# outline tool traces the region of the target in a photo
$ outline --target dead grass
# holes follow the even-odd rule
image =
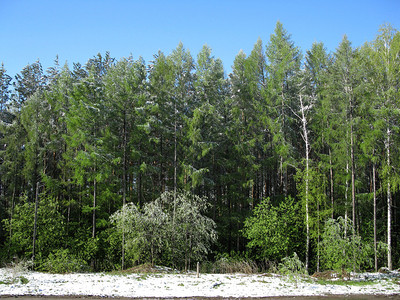
[[[236,273],[253,274],[258,273],[258,268],[256,264],[256,263],[250,261],[242,260],[228,260],[223,259],[216,261],[212,266],[212,267],[210,271],[212,273],[219,273],[223,274],[232,273]]]
[[[311,276],[314,278],[325,280],[327,280],[332,279],[337,277],[337,273],[333,271],[329,270],[327,271],[320,272],[316,272]]]

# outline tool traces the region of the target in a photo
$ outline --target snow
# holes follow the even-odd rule
[[[16,272],[8,268],[1,268],[0,273],[0,296],[19,296],[26,295],[49,296],[85,296],[138,298],[143,297],[169,298],[174,297],[235,297],[239,298],[248,297],[293,296],[328,295],[387,295],[400,294],[399,272],[395,272],[395,277],[390,278],[385,274],[373,273],[361,274],[358,280],[374,280],[374,284],[362,285],[349,285],[319,284],[311,277],[300,279],[272,274],[256,274],[252,275],[238,274],[200,274],[199,278],[194,274],[167,274],[161,273],[139,274],[118,274],[120,275],[102,273],[52,274],[28,271]],[[28,283],[22,283],[20,278],[27,278]]]

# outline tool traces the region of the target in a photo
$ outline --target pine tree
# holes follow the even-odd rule
[[[307,251],[306,268],[308,268],[311,256],[310,238],[315,236],[317,249],[316,266],[317,272],[320,272],[320,246],[319,248],[322,224],[328,210],[325,205],[325,182],[324,178],[330,177],[330,184],[331,214],[333,214],[334,202],[334,185],[331,152],[329,144],[329,135],[325,126],[321,126],[321,124],[329,126],[330,113],[324,110],[324,105],[326,101],[326,74],[330,60],[323,43],[313,43],[311,49],[306,52],[304,69],[299,75],[300,82],[299,87],[300,114],[298,114],[301,120],[303,131],[302,138],[305,144],[306,161],[305,175],[304,171],[299,173],[299,175],[304,174],[307,180],[300,181],[301,194],[308,204],[308,213],[306,206],[307,242],[309,251]],[[316,170],[322,166],[324,168],[329,167],[329,176],[325,176],[322,170]]]
[[[383,130],[384,138],[385,160],[381,174],[385,184],[387,204],[387,242],[388,246],[387,255],[387,260],[388,268],[392,269],[393,265],[392,260],[392,192],[397,189],[399,182],[399,178],[398,174],[394,172],[394,152],[397,147],[395,145],[394,133],[398,130],[398,114],[395,108],[399,106],[398,93],[399,89],[398,84],[398,76],[400,69],[400,61],[399,57],[400,49],[400,33],[388,25],[381,27],[379,34],[373,43],[374,53],[372,61],[376,72],[372,78],[372,83],[374,84],[377,101],[379,119],[384,120],[384,126]]]
[[[2,63],[0,70],[0,113],[2,113],[7,107],[10,101],[11,95],[10,87],[12,78],[6,73],[6,69],[4,67],[4,63]],[[3,115],[1,115],[2,117],[3,119]]]
[[[170,183],[171,177],[173,180],[173,169],[171,170],[171,166],[173,166],[174,156],[174,148],[172,144],[174,133],[174,125],[172,116],[174,116],[174,103],[173,99],[174,77],[173,65],[170,59],[161,52],[154,56],[154,60],[150,66],[148,75],[149,81],[150,102],[152,106],[148,116],[150,127],[150,144],[151,144],[149,156],[153,158],[153,168],[158,171],[153,176],[154,187],[157,187],[156,195],[166,191],[174,184]]]
[[[335,132],[336,139],[340,139],[340,143],[335,144],[336,149],[334,155],[338,159],[343,158],[343,161],[338,160],[342,172],[345,168],[343,175],[345,184],[345,213],[346,219],[348,213],[347,208],[349,204],[348,195],[349,186],[348,185],[348,177],[350,177],[350,202],[353,224],[357,224],[356,219],[356,213],[355,166],[356,137],[357,103],[355,93],[358,84],[356,73],[356,52],[352,47],[350,42],[345,35],[342,41],[334,54],[334,61],[330,69],[330,95],[331,106],[337,118],[332,122],[336,122],[332,125]]]
[[[105,99],[104,109],[105,117],[108,128],[105,139],[107,150],[107,154],[111,156],[115,166],[114,172],[120,177],[120,182],[115,184],[122,187],[122,207],[127,203],[127,193],[132,181],[141,183],[140,171],[141,160],[145,157],[141,150],[143,142],[146,138],[140,128],[143,124],[144,120],[140,113],[143,109],[144,102],[145,82],[146,75],[144,61],[141,59],[134,61],[131,57],[127,59],[122,59],[109,69],[104,79]],[[125,258],[124,247],[122,247],[122,269],[124,269],[125,263]],[[138,203],[141,204],[141,191],[140,184],[138,184]],[[122,244],[125,245],[125,233],[123,230]]]
[[[224,101],[224,90],[226,83],[224,77],[224,72],[221,60],[211,55],[211,49],[205,44],[197,57],[196,72],[196,79],[194,84],[198,107],[194,110],[193,115],[188,121],[188,138],[190,142],[190,146],[187,153],[187,160],[185,163],[185,173],[188,174],[186,183],[187,189],[193,190],[196,188],[210,197],[215,199],[216,188],[219,181],[217,177],[218,161],[218,156],[221,144],[222,129],[221,124],[221,111]]]
[[[300,51],[291,40],[291,37],[280,22],[278,22],[266,48],[267,68],[268,76],[267,103],[271,118],[270,123],[270,129],[273,135],[273,141],[275,145],[276,152],[279,157],[278,183],[284,196],[288,195],[288,165],[293,164],[292,141],[293,137],[292,135],[290,113],[289,108],[295,95],[295,87],[293,80],[300,67],[301,57]]]
[[[17,97],[14,97],[14,107],[17,109],[21,109],[25,101],[31,96],[39,89],[40,90],[44,88],[46,84],[46,78],[43,73],[42,66],[38,59],[35,63],[26,65],[21,72],[21,73],[16,75],[14,84],[14,88],[17,93]]]
[[[173,66],[174,82],[174,88],[172,97],[173,103],[173,117],[174,158],[173,164],[174,168],[174,181],[173,188],[176,195],[178,184],[178,168],[180,164],[177,157],[182,155],[181,150],[181,146],[185,147],[185,137],[183,133],[184,127],[187,119],[191,117],[196,105],[194,94],[194,77],[193,73],[194,67],[194,61],[189,51],[185,50],[182,43],[179,43],[178,47],[174,49],[169,58]],[[180,160],[183,161],[182,157]]]

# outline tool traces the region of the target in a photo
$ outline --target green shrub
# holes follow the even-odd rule
[[[251,216],[247,217],[244,223],[243,236],[249,240],[247,246],[250,250],[254,251],[256,259],[262,261],[280,261],[286,253],[293,253],[296,246],[296,241],[301,233],[300,227],[302,223],[299,218],[301,206],[290,197],[287,197],[277,205],[273,205],[272,201],[268,198],[261,201],[254,209]]]
[[[294,252],[293,256],[283,258],[281,263],[278,265],[279,273],[283,274],[284,275],[303,275],[307,274],[307,272],[304,264],[299,258],[296,252]]]
[[[76,257],[70,253],[68,249],[60,249],[50,254],[40,267],[40,270],[53,273],[64,273],[79,272],[84,271],[88,269],[88,267],[85,261]]]
[[[321,250],[321,259],[324,268],[336,271],[343,276],[351,271],[358,271],[363,267],[370,267],[371,263],[370,255],[372,250],[369,244],[363,243],[360,236],[355,231],[351,220],[340,217],[337,219],[329,219],[326,223],[322,236],[322,240],[320,244]]]
[[[29,283],[29,281],[26,277],[22,276],[21,275],[18,279],[20,280],[21,284],[25,284]]]

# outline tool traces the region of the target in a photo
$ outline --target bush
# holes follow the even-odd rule
[[[183,267],[187,270],[190,268],[191,264],[201,260],[209,253],[212,243],[216,242],[217,236],[215,229],[216,226],[214,221],[206,216],[205,213],[209,205],[205,197],[199,197],[186,192],[180,192],[176,194],[172,192],[164,192],[160,197],[153,201],[145,204],[141,210],[132,203],[127,204],[120,210],[113,214],[110,218],[119,233],[125,235],[125,241],[124,245],[126,258],[131,258],[132,262],[148,262],[153,265],[157,263],[174,266]]]
[[[256,263],[237,254],[231,251],[231,254],[226,253],[217,255],[215,262],[208,262],[202,263],[201,268],[201,273],[215,273],[220,274],[233,273],[237,273],[252,274],[258,272],[258,267]]]
[[[65,273],[78,272],[87,271],[88,267],[85,261],[76,257],[70,253],[68,249],[60,249],[50,254],[40,267],[40,270],[53,273]]]
[[[299,258],[296,252],[295,251],[292,257],[287,257],[283,258],[281,263],[279,264],[278,269],[279,267],[279,272],[284,275],[303,275],[307,274],[307,271],[304,264]]]
[[[58,210],[57,200],[49,196],[41,195],[37,215],[36,249],[35,250],[36,257],[46,257],[54,250],[62,247],[65,235],[64,218]],[[15,205],[12,222],[8,219],[3,220],[4,228],[7,232],[13,232],[6,242],[6,247],[10,250],[8,259],[15,256],[27,259],[32,257],[33,247],[32,241],[33,233],[33,224],[35,209],[35,203],[29,201],[26,196],[22,196],[19,203]]]
[[[363,265],[365,267],[370,267],[371,262],[370,257],[371,249],[370,245],[363,243],[360,236],[356,234],[351,220],[340,217],[337,219],[329,219],[326,223],[322,236],[322,240],[320,244],[321,248],[321,259],[324,268],[339,272],[343,276],[351,271],[359,271]]]
[[[265,199],[254,208],[252,215],[247,218],[244,223],[244,228],[242,232],[245,238],[249,240],[247,247],[255,252],[256,259],[262,261],[273,261],[282,259],[285,253],[293,253],[296,246],[296,241],[301,233],[299,227],[302,223],[299,218],[300,205],[295,202],[292,197],[286,198],[277,205],[273,205],[269,198]]]

